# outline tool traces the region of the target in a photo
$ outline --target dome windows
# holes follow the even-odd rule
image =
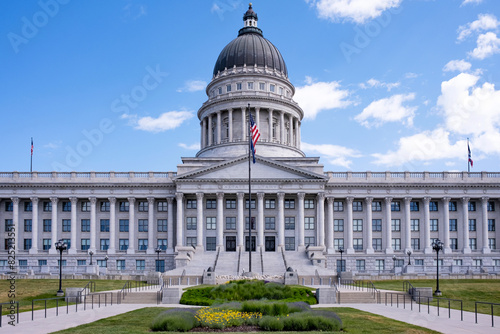
[[[228,93],[231,92],[231,85],[229,84],[227,85],[226,86],[226,90]]]
[[[265,90],[265,83],[259,83],[259,89],[263,91]]]
[[[242,83],[237,83],[236,85],[236,89],[239,91],[242,90]]]
[[[275,86],[276,85],[272,84],[270,86],[270,91],[274,93],[275,91]]]
[[[252,82],[248,82],[247,84],[248,90],[253,90],[254,88],[254,83]]]

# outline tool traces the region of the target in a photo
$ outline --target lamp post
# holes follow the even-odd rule
[[[59,289],[57,292],[57,296],[64,296],[64,293],[62,289],[62,255],[63,251],[67,249],[67,244],[61,239],[55,243],[56,251],[57,249],[60,253],[60,258],[59,265],[60,269],[59,282]]]
[[[436,239],[432,244],[432,248],[435,252],[436,251],[437,256],[436,265],[437,272],[436,279],[436,289],[434,293],[437,296],[441,296],[442,294],[440,290],[439,289],[439,251],[443,249],[443,243],[438,239]]]
[[[394,254],[392,258],[393,262],[393,266],[394,274],[396,274],[396,261],[397,259],[395,255]]]
[[[159,260],[159,256],[162,250],[160,246],[156,246],[158,247],[155,250],[155,251],[157,254],[156,271],[159,272],[160,270]]]
[[[89,251],[88,253],[90,256],[90,265],[92,265],[92,256],[94,255],[93,251]]]
[[[406,254],[408,255],[408,265],[411,265],[410,257],[412,253],[411,250],[408,250]]]
[[[107,255],[106,255],[104,259],[105,261],[105,268],[109,267],[108,266],[108,263],[107,262],[109,258]]]
[[[344,251],[343,247],[339,247],[338,250],[340,252],[341,258],[340,264],[340,268],[338,268],[338,275],[339,283],[340,285],[341,274],[343,267],[343,258],[342,256]]]

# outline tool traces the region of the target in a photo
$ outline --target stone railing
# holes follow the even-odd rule
[[[68,180],[81,182],[92,181],[114,181],[112,182],[129,181],[146,182],[160,179],[166,181],[178,176],[176,172],[0,172],[0,182],[7,182],[12,181],[17,182],[21,182],[25,181],[30,182],[36,181],[41,182],[48,181],[52,182],[56,181],[63,182]]]
[[[454,182],[460,181],[475,182],[500,182],[500,172],[407,172],[353,172],[347,171],[349,172],[325,172],[324,174],[329,178],[331,182],[346,181],[356,182],[357,181],[384,182],[390,181],[397,182],[420,182],[424,181],[431,182],[443,181]]]

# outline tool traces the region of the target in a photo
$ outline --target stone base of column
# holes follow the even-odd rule
[[[444,254],[451,254],[453,253],[452,249],[448,247],[449,248],[444,248],[443,250]]]
[[[127,250],[127,254],[135,254],[135,250],[134,249],[128,248]]]
[[[428,246],[430,247],[425,247],[424,252],[424,254],[432,254],[433,252],[433,251],[432,247]]]
[[[202,245],[197,245],[195,251],[198,252],[204,252],[204,246]],[[221,249],[222,252],[224,250],[222,246]]]
[[[56,254],[58,253],[56,249],[55,250],[55,246],[52,247],[54,248],[50,248],[48,252],[50,254]]]
[[[166,253],[167,254],[174,254],[174,249],[172,248],[167,248]]]
[[[334,248],[328,248],[327,250],[327,254],[335,254],[336,253]]]
[[[346,250],[346,254],[355,254],[355,252],[354,248],[347,248]]]
[[[146,250],[146,254],[155,254],[155,252],[153,248],[149,248]]]
[[[463,254],[470,254],[471,252],[471,251],[470,247],[467,247],[462,250]]]
[[[485,247],[482,249],[482,253],[485,254],[490,254],[491,252],[490,248],[489,247]]]
[[[386,248],[385,251],[386,254],[393,254],[394,252],[392,248]]]
[[[115,248],[108,248],[107,253],[108,254],[116,254],[116,252]]]
[[[297,247],[297,251],[300,252],[305,252],[306,248],[305,245],[300,245]]]
[[[29,251],[30,256],[31,255],[35,255],[38,254],[38,249],[31,248]]]
[[[68,249],[68,254],[77,254],[77,250],[75,248],[72,248]]]
[[[368,248],[370,249],[366,249],[365,252],[367,254],[374,254],[374,249],[372,248]]]

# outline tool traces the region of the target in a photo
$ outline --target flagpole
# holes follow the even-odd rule
[[[31,137],[31,149],[30,164],[30,173],[32,172],[32,168],[33,152],[33,137]]]
[[[251,149],[252,141],[250,115],[250,104],[248,104],[248,108],[247,110],[249,115],[248,120],[249,118],[248,126],[249,148],[248,146],[249,157],[248,161],[249,177],[248,181],[249,183],[249,272],[252,272],[252,260],[251,256],[252,252],[252,226],[251,205],[251,161],[252,151]]]
[[[469,138],[467,138],[468,154],[467,162],[468,166],[468,173],[470,173],[470,153]]]

